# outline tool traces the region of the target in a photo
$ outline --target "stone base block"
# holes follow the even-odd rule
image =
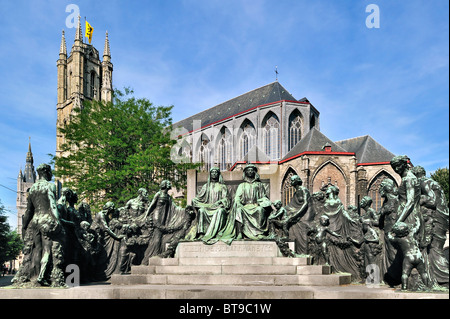
[[[179,244],[176,250],[175,257],[182,258],[191,257],[189,258],[219,257],[283,257],[276,243],[271,241],[233,241],[230,246],[223,242],[218,242],[212,245],[208,245],[201,242],[185,242]]]

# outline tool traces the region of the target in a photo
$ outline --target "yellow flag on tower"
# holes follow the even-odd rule
[[[91,44],[92,36],[94,30],[92,26],[87,22],[87,19],[85,22],[86,26],[85,37],[87,37],[89,40],[89,44]]]

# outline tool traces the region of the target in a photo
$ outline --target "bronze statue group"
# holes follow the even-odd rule
[[[12,282],[19,287],[42,285],[60,287],[65,285],[65,266],[73,264],[80,266],[81,282],[106,281],[114,274],[128,273],[133,265],[147,265],[150,258],[166,258],[174,256],[177,245],[184,241],[200,241],[209,246],[221,241],[229,245],[236,240],[276,241],[284,257],[313,256],[313,263],[331,265],[334,271],[351,273],[354,281],[364,282],[376,270],[380,282],[393,287],[400,285],[402,290],[419,290],[448,289],[449,275],[449,263],[443,249],[449,227],[448,204],[442,189],[437,182],[425,177],[425,170],[419,166],[411,168],[407,156],[395,156],[390,165],[402,178],[399,187],[388,177],[381,183],[379,191],[384,203],[378,212],[371,207],[372,199],[367,196],[360,200],[361,215],[355,206],[344,207],[338,196],[339,188],[335,185],[326,185],[318,192],[311,194],[298,175],[291,176],[291,184],[295,191],[291,201],[284,207],[280,201],[270,202],[265,183],[261,182],[256,165],[248,164],[243,170],[243,179],[234,193],[225,183],[218,167],[211,168],[208,180],[187,207],[179,207],[168,192],[173,187],[167,179],[160,183],[160,190],[150,199],[145,189],[139,189],[137,197],[128,201],[125,206],[117,208],[114,203],[108,202],[92,217],[89,206],[82,202],[76,210],[77,193],[64,187],[61,197],[57,200],[50,167],[42,163],[37,169],[40,179],[30,188],[27,209],[23,217],[22,234],[24,241],[24,260]],[[295,251],[289,249],[288,242],[295,242]],[[412,275],[413,268],[419,275]]]

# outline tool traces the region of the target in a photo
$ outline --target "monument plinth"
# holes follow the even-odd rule
[[[281,257],[283,256],[275,242],[271,241],[234,241],[230,246],[223,242],[218,242],[212,245],[207,245],[202,242],[190,242],[180,243],[177,248],[175,254],[175,258],[182,258],[191,257],[200,258],[223,257]],[[292,241],[289,245],[292,251],[294,243]]]
[[[336,286],[351,283],[351,274],[331,274],[331,266],[313,265],[311,256],[291,257],[283,257],[275,241],[234,241],[229,245],[220,241],[211,246],[199,241],[197,242],[182,242],[178,244],[174,258],[163,258],[155,257],[149,258],[149,266],[132,266],[131,275],[113,275],[111,281],[113,285],[126,285],[130,284],[180,286],[192,285],[213,286],[257,287],[266,286]]]

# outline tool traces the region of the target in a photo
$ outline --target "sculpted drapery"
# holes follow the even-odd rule
[[[240,233],[237,237],[245,237],[256,240],[263,238],[268,234],[268,223],[267,219],[271,209],[271,203],[266,194],[265,185],[261,182],[256,166],[250,164],[245,167],[243,175],[244,182],[239,185],[235,195],[233,209],[235,212],[236,220],[240,225]]]
[[[213,167],[210,171],[210,175],[206,184],[202,188],[198,195],[192,200],[192,206],[197,210],[197,223],[194,235],[189,235],[195,239],[199,239],[208,244],[212,244],[220,240],[219,232],[224,229],[227,219],[227,214],[231,204],[228,189],[224,182],[219,168]]]

